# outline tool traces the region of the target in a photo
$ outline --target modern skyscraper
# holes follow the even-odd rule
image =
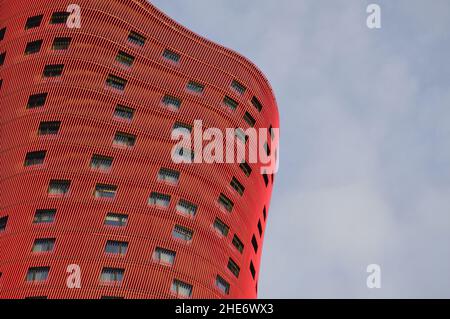
[[[195,120],[202,120],[204,128],[277,128],[279,124],[277,105],[269,84],[260,71],[249,61],[234,52],[200,37],[169,18],[145,0],[77,0],[77,6],[68,7],[73,1],[2,0],[0,4],[0,83],[1,140],[0,155],[0,298],[99,298],[103,297],[146,298],[256,298],[262,245],[274,175],[260,173],[261,163],[174,163],[171,152],[176,142],[170,138],[173,130],[190,136]],[[177,155],[190,157],[193,150],[181,148]],[[267,154],[276,150],[269,136],[266,146]],[[241,144],[247,140],[240,130]]]

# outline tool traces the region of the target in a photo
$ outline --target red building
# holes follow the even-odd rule
[[[273,93],[265,77],[252,63],[234,52],[200,37],[172,20],[144,0],[79,0],[81,23],[77,28],[77,16],[68,16],[67,8],[73,1],[2,0],[0,4],[0,93],[1,129],[0,168],[0,298],[90,298],[113,297],[138,298],[256,298],[262,245],[274,176],[259,174],[260,163],[226,164],[175,164],[171,158],[171,150],[175,143],[170,137],[174,127],[190,132],[194,120],[201,119],[204,127],[229,128],[277,128],[279,124],[277,107]]]

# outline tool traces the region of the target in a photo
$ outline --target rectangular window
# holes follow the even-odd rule
[[[91,159],[90,167],[95,170],[99,170],[106,171],[112,168],[113,158],[111,157],[94,154]]]
[[[33,224],[44,224],[53,223],[56,213],[56,209],[37,209],[35,212],[35,214],[33,220]]]
[[[116,132],[113,144],[117,146],[128,147],[132,147],[135,145],[136,139],[136,135],[129,134],[122,132]]]
[[[111,74],[109,74],[106,80],[106,85],[115,89],[122,91],[124,90],[127,83],[127,80],[124,79],[113,75]]]
[[[175,259],[176,253],[177,252],[166,249],[158,247],[157,246],[153,254],[153,260],[157,262],[169,265],[173,265]]]
[[[65,11],[60,11],[62,12],[54,12],[51,17],[50,24],[64,24],[66,23],[70,13]]]
[[[259,219],[257,226],[260,237],[262,234],[262,225],[260,220]]]
[[[133,31],[129,32],[128,41],[139,46],[144,46],[146,39],[145,37]]]
[[[113,185],[101,184],[97,184],[95,188],[94,194],[95,198],[112,199],[114,199],[116,195],[117,190],[117,186]]]
[[[163,98],[162,102],[165,106],[170,108],[171,109],[177,110],[180,108],[181,104],[181,100],[175,97],[169,95],[165,95]]]
[[[240,269],[240,268],[232,258],[229,258],[228,265],[227,264],[228,269],[236,276],[237,279],[239,277]]]
[[[192,203],[187,201],[183,199],[180,199],[176,207],[177,212],[194,217],[197,211],[197,206]]]
[[[41,48],[43,41],[44,40],[38,40],[31,42],[27,43],[25,50],[25,55],[33,54],[39,52]]]
[[[247,123],[248,124],[252,127],[254,127],[254,126],[256,122],[256,120],[252,117],[250,113],[246,112],[244,116],[244,119]]]
[[[178,63],[180,59],[180,55],[177,53],[168,49],[165,49],[163,53],[163,57],[167,59],[176,63]]]
[[[239,166],[246,176],[249,177],[252,171],[251,167],[244,161],[245,162],[242,162]]]
[[[171,292],[175,294],[179,297],[184,298],[189,298],[192,296],[193,286],[191,285],[176,279],[174,279],[171,286]]]
[[[262,105],[258,99],[254,96],[251,101],[251,102],[253,105],[258,111],[259,113],[262,109]]]
[[[0,65],[1,67],[4,63],[6,55],[6,52],[4,52],[0,54]]]
[[[53,51],[54,50],[67,50],[69,47],[71,42],[71,38],[69,37],[55,37],[52,46]]]
[[[36,94],[29,96],[29,97],[27,105],[27,109],[35,108],[37,107],[41,107],[45,105],[46,100],[48,93],[38,93],[40,94]]]
[[[55,64],[51,65],[46,65],[44,68],[43,73],[43,77],[60,77],[62,74],[64,67],[64,65],[62,64]]]
[[[223,221],[218,218],[216,218],[213,225],[214,228],[225,237],[228,235],[229,231],[229,226],[224,223]]]
[[[226,96],[225,95],[223,102],[227,107],[234,111],[237,107],[238,106],[238,102],[231,98],[232,97]]]
[[[234,204],[230,199],[223,194],[221,193],[218,199],[218,203],[229,212],[231,212],[233,208]]]
[[[251,242],[254,249],[255,253],[257,253],[258,247],[258,245],[255,235],[253,235],[252,238]]]
[[[255,279],[256,273],[256,271],[252,261],[250,263],[250,271],[253,279]]]
[[[6,27],[5,27],[1,29],[0,30],[0,40],[1,42],[4,38],[6,31]]]
[[[132,65],[134,61],[135,57],[123,51],[119,51],[116,57],[116,61],[117,61],[122,64],[128,66],[132,66]]]
[[[51,180],[49,184],[48,190],[48,194],[50,195],[57,196],[63,196],[67,194],[68,194],[70,187],[71,182],[68,180]]]
[[[104,283],[120,283],[122,282],[125,270],[124,269],[114,268],[103,268],[101,274],[100,281]]]
[[[230,181],[230,185],[238,192],[238,194],[242,196],[244,192],[245,189],[243,185],[234,177],[233,176],[231,183]]]
[[[182,239],[180,240],[188,241],[192,240],[193,235],[193,231],[187,228],[183,227],[179,225],[175,225],[174,230],[173,228],[172,236],[177,239]]]
[[[38,16],[29,17],[26,22],[25,29],[25,30],[37,27],[39,27],[43,18],[43,15],[36,15]]]
[[[237,236],[238,235],[234,235],[232,242],[233,246],[241,253],[243,252],[244,246],[242,242]]]
[[[238,128],[236,128],[235,131],[235,135],[241,142],[245,144],[247,140],[247,137],[245,133],[242,129]]]
[[[110,212],[106,214],[104,225],[118,227],[124,227],[127,225],[128,219],[128,215],[122,214],[112,213]]]
[[[172,132],[175,131],[180,134],[183,134],[190,135],[192,131],[192,126],[190,125],[179,122],[175,122],[174,126],[173,127]]]
[[[43,281],[47,280],[50,269],[50,267],[32,267],[28,269],[28,270],[26,278],[26,281],[31,282],[36,282]]]
[[[44,151],[38,151],[28,152],[26,155],[24,165],[25,166],[42,165],[44,162],[46,154],[46,153],[45,149]]]
[[[268,186],[269,181],[268,177],[266,173],[262,174],[264,182],[266,187]]]
[[[266,220],[267,217],[265,216],[267,215],[266,211],[266,207],[264,205],[263,212],[263,217],[265,222]]]
[[[190,91],[197,93],[202,93],[204,89],[204,85],[201,84],[193,81],[189,81],[187,85],[187,89]]]
[[[109,254],[122,255],[122,256],[126,255],[126,254],[128,247],[128,243],[126,242],[120,241],[116,241],[108,240],[106,244],[105,251],[105,252]]]
[[[38,135],[54,135],[58,134],[60,128],[61,122],[59,121],[50,121],[48,122],[41,122],[38,129]]]
[[[115,117],[118,118],[130,121],[132,120],[134,113],[135,110],[131,108],[127,107],[123,105],[118,104],[115,109],[114,114]]]
[[[219,289],[223,293],[227,295],[229,294],[230,286],[230,284],[221,277],[222,276],[217,275],[216,280],[216,285]]]
[[[32,250],[32,252],[49,252],[53,251],[54,246],[55,242],[55,238],[38,238],[40,239],[35,239]]]
[[[175,185],[177,184],[180,176],[180,173],[177,171],[169,169],[163,168],[161,168],[158,173],[158,181],[162,181]]]
[[[0,220],[0,232],[4,231],[6,228],[8,220],[8,216],[3,216],[5,217],[1,217]]]
[[[231,87],[240,94],[243,95],[245,93],[246,89],[246,87],[237,81],[235,80],[233,80],[231,84]]]
[[[170,205],[170,201],[171,197],[170,195],[162,194],[163,193],[152,192],[148,200],[148,204],[154,206],[156,206],[162,208],[166,208]]]

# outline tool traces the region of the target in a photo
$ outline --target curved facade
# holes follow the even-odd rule
[[[103,297],[138,298],[256,298],[262,244],[274,176],[260,175],[260,163],[238,164],[175,164],[170,155],[175,142],[170,138],[174,128],[189,133],[195,120],[202,119],[204,128],[279,127],[277,106],[270,85],[256,67],[240,55],[200,37],[176,23],[144,0],[78,0],[81,11],[81,26],[66,24],[66,9],[73,1],[1,0],[0,5],[0,83],[1,122],[0,237],[0,298],[99,298]]]

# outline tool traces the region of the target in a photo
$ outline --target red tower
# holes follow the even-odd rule
[[[277,106],[270,86],[260,71],[250,62],[234,52],[202,38],[170,19],[145,0],[77,0],[78,8],[68,7],[73,1],[1,0],[0,5],[0,93],[1,129],[0,168],[0,298],[99,298],[103,297],[148,298],[256,298],[262,244],[274,175],[261,175],[259,163],[175,164],[170,155],[175,142],[170,137],[174,128],[190,135],[194,120],[202,119],[204,128],[277,128],[279,124]],[[267,149],[273,146],[269,137]]]

